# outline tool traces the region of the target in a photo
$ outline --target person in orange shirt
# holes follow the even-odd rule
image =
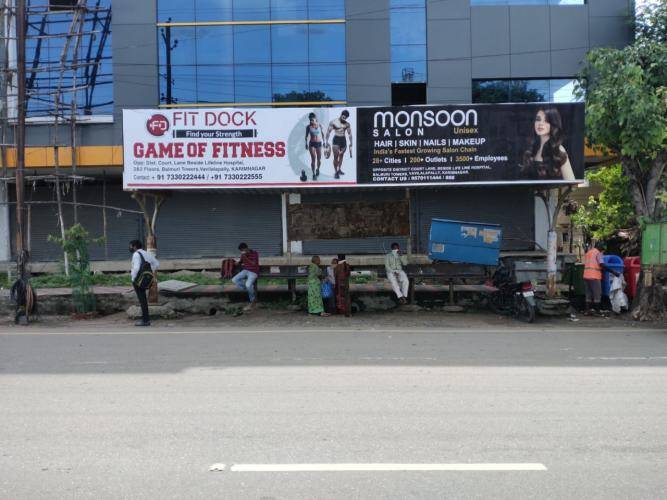
[[[585,315],[591,315],[593,311],[601,315],[601,303],[603,270],[606,270],[618,277],[619,273],[607,267],[603,262],[603,244],[597,241],[596,244],[589,249],[585,255],[584,260],[584,276],[586,304]]]

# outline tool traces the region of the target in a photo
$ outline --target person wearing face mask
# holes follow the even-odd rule
[[[241,243],[238,248],[241,253],[239,263],[241,267],[241,271],[232,278],[233,283],[242,290],[247,290],[249,303],[243,310],[247,311],[255,307],[256,303],[255,283],[258,277],[260,267],[258,253],[254,250],[250,249],[246,243]]]
[[[143,264],[146,263],[150,266],[151,271],[154,272],[159,268],[159,261],[152,255],[144,250],[142,243],[138,240],[132,240],[129,245],[129,250],[132,255],[131,264],[131,277],[134,289],[140,304],[142,315],[142,319],[136,322],[134,326],[147,327],[151,325],[150,320],[147,296],[147,289],[137,285],[137,278],[142,271]]]
[[[386,255],[385,260],[385,267],[387,278],[391,285],[393,290],[401,304],[407,304],[407,296],[409,288],[409,280],[403,268],[407,263],[404,256],[400,252],[400,247],[398,243],[392,243],[391,248],[391,252]]]

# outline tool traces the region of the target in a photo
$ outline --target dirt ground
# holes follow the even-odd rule
[[[491,330],[500,328],[557,330],[574,329],[633,329],[646,328],[667,329],[667,325],[633,321],[628,314],[617,316],[612,314],[606,318],[578,315],[574,318],[564,317],[555,318],[539,316],[531,326],[511,318],[497,315],[487,311],[470,311],[462,313],[450,313],[424,310],[409,312],[399,310],[375,313],[363,312],[348,318],[337,316],[325,317],[311,316],[301,311],[267,309],[262,307],[236,317],[221,313],[211,316],[191,315],[169,320],[154,319],[152,326],[177,331],[185,329],[256,330],[281,330],[344,329],[349,330],[432,329]],[[0,325],[1,330],[27,331],[31,329],[50,330],[57,332],[87,330],[139,331],[124,313],[87,320],[75,320],[70,317],[58,316],[34,317],[29,327],[16,327],[9,318],[4,319]]]

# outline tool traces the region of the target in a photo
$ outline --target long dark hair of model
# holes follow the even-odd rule
[[[560,114],[557,109],[553,108],[539,109],[536,114],[542,111],[545,115],[546,122],[550,124],[550,131],[549,138],[542,148],[542,163],[535,162],[534,158],[540,149],[541,143],[540,136],[534,133],[534,139],[528,149],[524,152],[522,166],[522,170],[525,175],[536,178],[562,178],[561,168],[567,160],[567,154],[561,150],[563,139],[563,133],[562,120]]]

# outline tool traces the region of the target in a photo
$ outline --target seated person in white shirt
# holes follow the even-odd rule
[[[407,296],[409,288],[409,280],[406,274],[403,270],[403,266],[407,265],[405,258],[400,252],[400,247],[398,243],[392,243],[391,248],[391,252],[386,255],[385,260],[385,267],[387,278],[391,285],[393,290],[401,304],[407,304]]]

